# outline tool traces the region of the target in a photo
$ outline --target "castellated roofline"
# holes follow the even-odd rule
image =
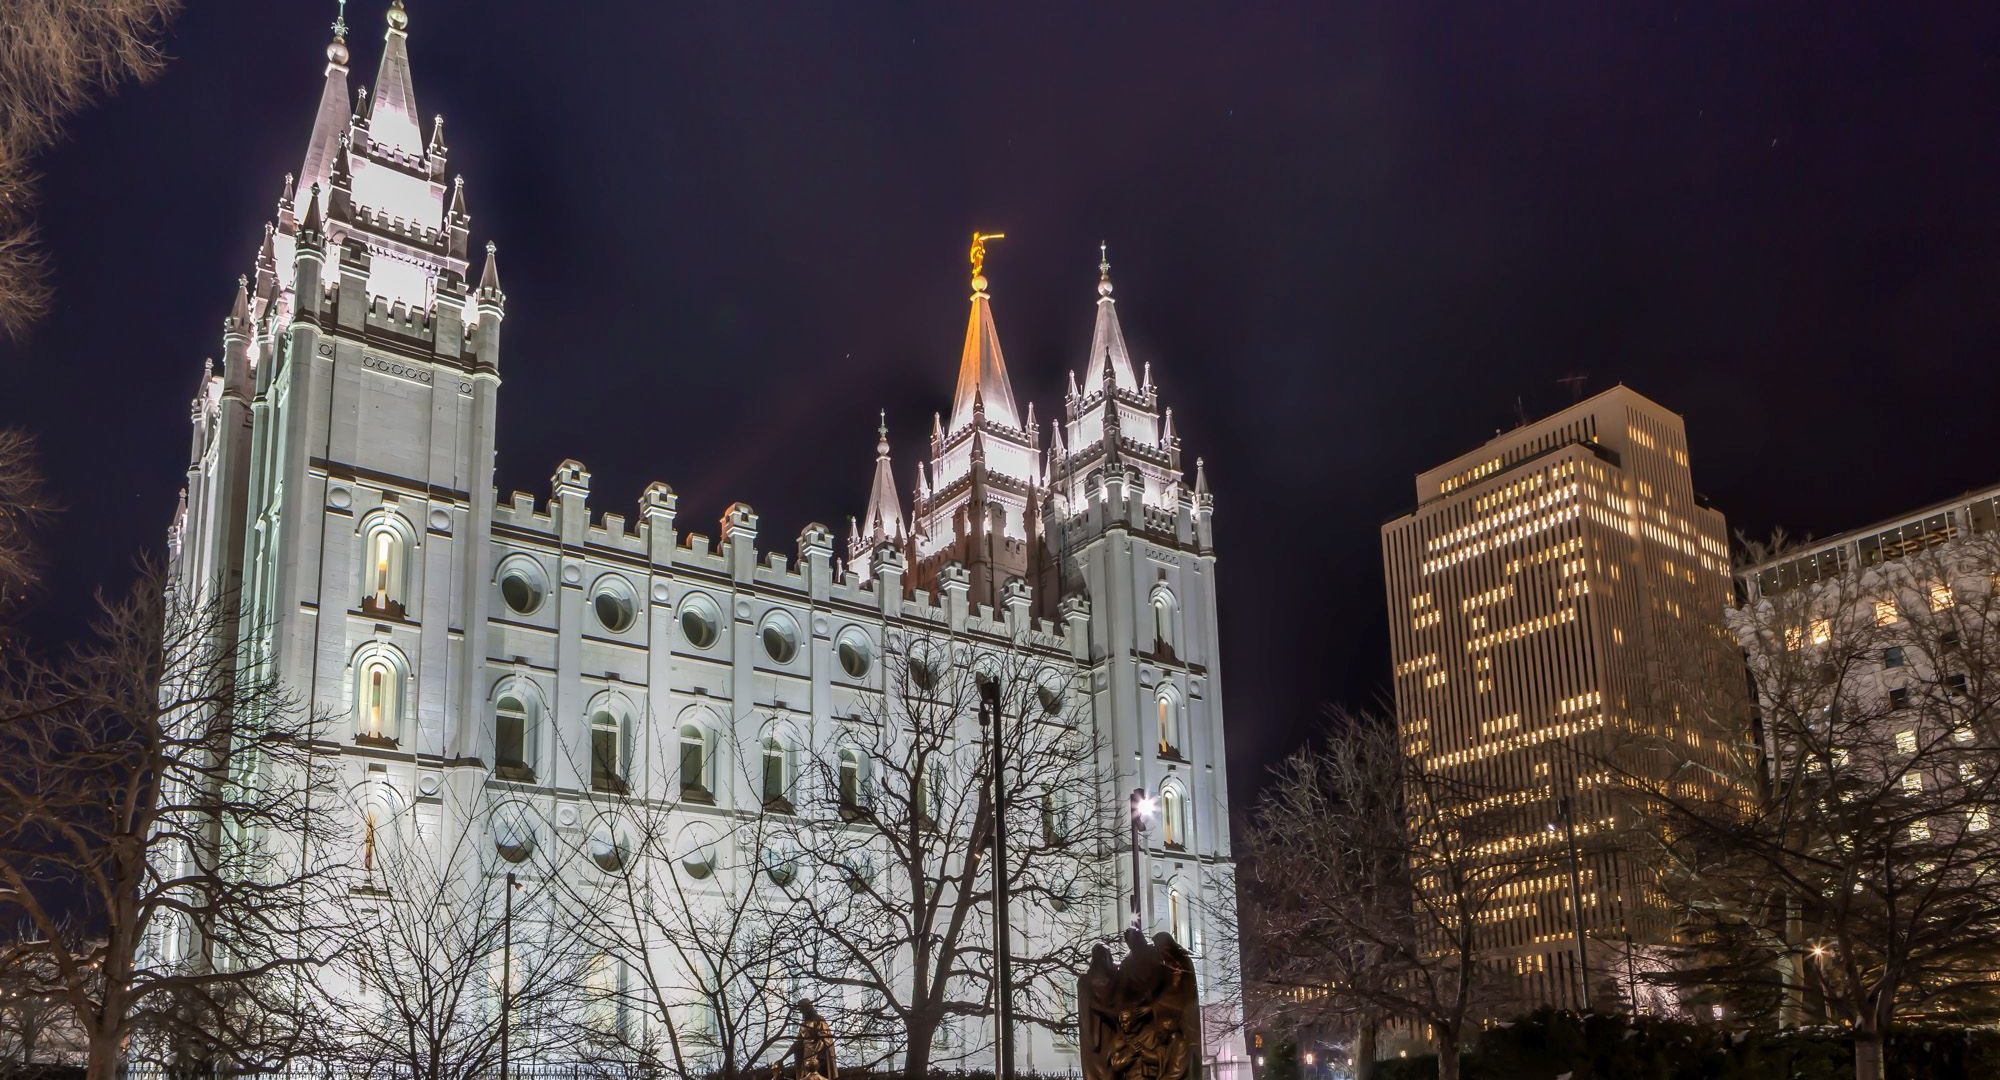
[[[1053,655],[1070,655],[1073,631],[1066,621],[1031,618],[1033,591],[1025,582],[1010,586],[1007,594],[1019,609],[999,612],[984,604],[954,609],[953,597],[915,588],[900,551],[870,576],[832,558],[836,547],[832,530],[818,522],[807,523],[796,539],[794,555],[756,549],[759,517],[747,503],[732,503],[719,522],[718,538],[678,529],[675,516],[678,498],[669,485],[658,481],[646,487],[633,518],[616,512],[589,512],[589,474],[580,463],[567,460],[552,479],[550,498],[542,500],[519,490],[496,504],[493,525],[494,542],[518,550],[537,551],[571,560],[580,556],[604,569],[636,575],[669,576],[719,589],[746,588],[838,615],[889,619],[927,630],[1018,644]],[[646,595],[655,603],[666,602],[648,586]],[[1065,618],[1087,617],[1087,604]]]

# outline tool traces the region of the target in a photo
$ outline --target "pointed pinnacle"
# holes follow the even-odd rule
[[[320,187],[316,182],[310,189],[308,206],[306,215],[300,226],[300,234],[317,234],[320,230],[320,221],[319,204]]]
[[[1205,463],[1203,458],[1197,457],[1196,464],[1195,495],[1205,495],[1209,493],[1208,484],[1205,472]]]
[[[482,293],[499,294],[500,285],[497,273],[497,245],[489,240],[486,246],[487,258],[482,272],[479,288]]]
[[[454,184],[452,200],[449,211],[451,216],[462,219],[468,217],[465,205],[464,182],[462,175],[454,176]]]
[[[238,291],[232,307],[231,320],[239,327],[247,328],[249,321],[248,279],[246,275],[239,275],[238,282]]]

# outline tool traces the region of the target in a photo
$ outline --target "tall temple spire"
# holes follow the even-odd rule
[[[1141,389],[1124,340],[1112,297],[1113,287],[1109,275],[1108,246],[1100,244],[1100,253],[1097,313],[1083,386],[1088,389],[1103,383],[1106,364],[1110,365],[1118,388],[1136,392]]]
[[[350,55],[345,39],[344,0],[333,26],[333,37],[325,51],[327,62],[321,98],[316,111],[310,140],[297,186],[301,190],[327,185],[340,138],[346,132],[350,117],[347,77]]]
[[[975,233],[971,250],[972,276],[971,309],[961,359],[949,433],[956,433],[975,421],[975,404],[983,406],[986,417],[1012,428],[1023,427],[1009,380],[987,292],[987,281],[983,271],[986,241],[1001,238],[1002,234]]]
[[[886,542],[900,543],[905,537],[904,521],[895,488],[886,427],[886,410],[883,410],[878,426],[877,456],[869,498],[860,533],[869,547]]]
[[[372,142],[385,145],[413,157],[422,155],[425,148],[407,46],[408,17],[401,0],[392,0],[387,19],[388,27],[368,116],[369,130]]]

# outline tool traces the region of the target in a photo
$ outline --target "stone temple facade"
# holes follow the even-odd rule
[[[595,506],[589,471],[573,460],[558,465],[546,497],[495,492],[496,405],[509,363],[501,353],[506,304],[491,244],[475,250],[464,182],[448,173],[442,118],[426,125],[415,103],[407,15],[396,0],[372,89],[350,89],[347,44],[335,37],[305,153],[224,322],[221,363],[210,364],[194,402],[187,486],[169,538],[178,588],[232,604],[251,657],[338,725],[330,738],[358,846],[439,811],[453,792],[532,807],[554,829],[584,829],[574,808],[607,744],[624,791],[640,799],[684,781],[682,768],[708,768],[712,805],[686,805],[689,824],[757,801],[714,757],[782,725],[797,752],[880,682],[868,660],[900,626],[1034,651],[1072,676],[1101,745],[1101,792],[1111,808],[1137,787],[1158,795],[1170,818],[1146,833],[1138,861],[1146,926],[1193,942],[1205,988],[1229,986],[1236,951],[1210,493],[1198,461],[1189,481],[1170,409],[1125,345],[1107,266],[1100,266],[1086,363],[1046,427],[1011,384],[986,279],[975,273],[955,397],[934,425],[906,512],[884,430],[872,465],[857,454],[855,491],[868,499],[843,545],[827,527],[809,525],[785,554],[759,550],[759,516],[741,503],[728,508],[715,539],[685,530],[668,484],[650,484],[627,513]],[[1072,1040],[1025,1026],[1017,1037],[1019,1066],[1052,1073],[1077,1067]],[[1205,1057],[1224,1074],[1246,1067],[1242,1041],[1228,1023],[1210,1023]],[[1134,860],[1124,847],[1104,852],[1129,894]],[[1229,992],[1214,988],[1209,1015],[1225,1022],[1240,1013]],[[1122,899],[1102,912],[1107,937],[1127,919]],[[519,845],[514,825],[493,824],[488,842]],[[691,767],[685,739],[708,740]]]

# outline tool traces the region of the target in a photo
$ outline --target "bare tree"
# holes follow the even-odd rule
[[[1389,1019],[1429,1028],[1438,1050],[1440,1080],[1458,1076],[1458,1051],[1477,1023],[1517,1004],[1514,987],[1497,976],[1498,950],[1487,929],[1508,899],[1508,888],[1549,872],[1545,859],[1497,848],[1499,840],[1522,830],[1519,807],[1405,752],[1393,725],[1376,717],[1335,712],[1322,744],[1302,748],[1277,767],[1250,828],[1243,932],[1255,966],[1245,986],[1267,1018],[1296,1031],[1336,1030],[1355,1036],[1357,1065],[1372,1065],[1374,1029]]]
[[[4,619],[16,605],[21,593],[38,577],[40,567],[32,534],[49,516],[51,510],[35,460],[33,440],[23,432],[0,428],[0,619]]]
[[[170,1047],[173,1067],[203,1067],[223,1060],[253,1066],[287,1059],[314,1030],[294,983],[325,958],[314,914],[324,878],[310,853],[319,816],[307,798],[316,764],[305,740],[310,718],[274,681],[240,677],[215,604],[188,604],[164,592],[165,574],[149,568],[126,599],[106,602],[94,638],[60,661],[19,663],[0,679],[0,852],[0,920],[29,927],[4,958],[39,993],[64,1002],[87,1041],[90,1076],[112,1077],[127,1053]]]
[[[1816,1012],[1853,1025],[1858,1080],[1880,1080],[1885,1034],[1899,1018],[1913,1014],[1980,1021],[2000,1010],[1992,975],[2000,960],[2000,734],[1994,725],[2000,690],[2000,540],[1991,533],[1953,538],[1947,529],[1856,567],[1839,554],[1760,553],[1771,569],[1735,616],[1757,708],[1758,737],[1735,747],[1722,776],[1694,775],[1693,754],[1655,780],[1625,779],[1665,808],[1658,839],[1668,887],[1702,949],[1689,959],[1688,977],[1718,987],[1763,988],[1784,1001],[1791,1017]],[[1718,781],[1743,794],[1734,803],[1689,797]]]
[[[0,21],[0,332],[16,337],[46,313],[50,298],[46,263],[36,240],[34,224],[35,198],[31,160],[60,136],[65,119],[123,81],[149,79],[165,62],[158,45],[168,23],[180,6],[178,0],[10,0]]]
[[[805,942],[797,959],[812,982],[837,989],[841,997],[823,1005],[836,1027],[888,1059],[900,1048],[904,1076],[917,1080],[946,1054],[963,1061],[968,1048],[939,1052],[940,1038],[971,1041],[965,1027],[993,1017],[993,731],[996,726],[1003,759],[1008,853],[1002,872],[1011,894],[1011,1001],[1017,1022],[1061,1030],[1074,1021],[1070,988],[1116,901],[1112,872],[1115,829],[1096,736],[1083,716],[1084,691],[1066,662],[1052,662],[1035,641],[987,642],[916,630],[892,630],[879,657],[883,689],[857,695],[850,714],[805,754],[797,785],[781,795],[792,806],[786,847],[770,856],[777,867],[797,861],[793,940]],[[982,683],[996,685],[998,722],[981,725]]]
[[[759,802],[730,806],[732,770],[738,792],[759,792],[761,760],[757,752],[744,753],[733,733],[695,725],[685,738],[676,724],[653,757],[667,766],[648,786],[625,769],[599,767],[583,807],[589,826],[547,849],[545,873],[585,948],[614,968],[616,977],[600,980],[629,1018],[588,1032],[606,1054],[655,1072],[735,1078],[749,1074],[789,1048],[795,983],[789,958],[800,946],[779,930],[792,900],[763,859],[779,843],[784,826]]]
[[[362,847],[338,909],[351,936],[332,970],[328,1006],[333,1062],[362,1075],[390,1075],[422,1080],[444,1080],[497,1073],[504,1049],[513,1064],[567,1056],[575,1046],[572,1017],[582,1006],[583,950],[554,892],[542,877],[512,872],[527,853],[486,843],[484,799],[455,793],[435,804],[377,818],[366,808],[356,808],[364,824]],[[533,835],[520,821],[505,826]]]
[[[29,964],[13,964],[0,959],[0,1068],[80,1063],[83,1051],[71,1013],[65,1002],[45,989],[54,981],[45,973],[35,973]],[[17,938],[32,938],[32,932],[18,934]]]

